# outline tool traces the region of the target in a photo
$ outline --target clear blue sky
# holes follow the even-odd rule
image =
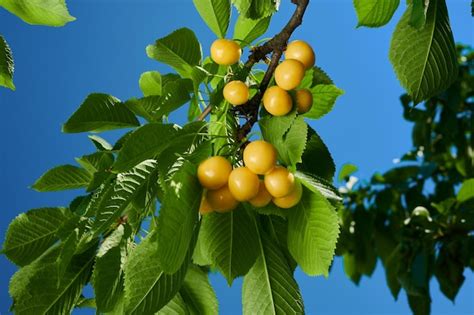
[[[175,29],[184,26],[194,29],[203,44],[203,50],[206,54],[214,36],[200,19],[190,0],[69,0],[70,11],[78,20],[62,28],[35,27],[27,25],[0,8],[0,31],[11,44],[16,64],[15,82],[17,92],[0,89],[2,151],[0,155],[1,194],[2,204],[1,208],[0,233],[2,241],[8,223],[19,213],[35,207],[66,205],[77,192],[65,193],[37,193],[27,188],[46,170],[58,164],[74,163],[73,158],[94,151],[85,134],[63,135],[60,131],[61,125],[90,92],[109,93],[123,100],[139,95],[138,78],[142,72],[155,69],[165,72],[170,70],[146,57],[145,46]],[[294,38],[305,39],[313,45],[317,55],[317,64],[325,69],[346,93],[339,101],[334,111],[322,119],[311,123],[327,143],[338,166],[349,161],[360,166],[359,177],[367,178],[375,171],[381,171],[391,167],[393,158],[398,157],[410,147],[410,125],[404,121],[398,99],[402,91],[388,61],[388,50],[391,33],[405,6],[403,0],[393,22],[381,29],[355,29],[356,19],[351,0],[313,0],[301,28],[296,33]],[[393,300],[385,283],[383,270],[380,265],[370,280],[364,278],[358,288],[343,275],[341,259],[336,260],[329,279],[308,277],[297,271],[296,276],[302,290],[308,314],[409,314],[406,299],[402,293],[398,302]],[[437,282],[432,281],[433,314],[474,314],[474,277],[471,271],[465,271],[466,281],[454,305],[440,294]],[[474,19],[470,17],[470,0],[447,0],[456,41],[474,44]],[[232,288],[228,288],[221,275],[211,275],[220,301],[222,314],[239,314],[241,310],[241,281],[236,281]],[[1,255],[0,260],[0,314],[7,313],[10,301],[7,291],[8,280],[16,269]],[[292,7],[289,0],[282,0],[281,10],[273,19],[268,35],[274,35],[291,15]],[[109,133],[104,136],[114,140],[118,133]]]

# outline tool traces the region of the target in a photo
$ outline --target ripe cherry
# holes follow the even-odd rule
[[[287,59],[280,63],[275,70],[275,81],[278,86],[286,90],[290,90],[294,89],[299,86],[303,78],[305,73],[305,69],[303,64],[297,60],[293,59]]]
[[[248,101],[249,97],[249,89],[245,83],[241,81],[236,80],[230,82],[226,84],[223,90],[223,94],[225,99],[231,104],[235,106],[241,105],[246,103]]]
[[[311,108],[313,104],[313,97],[311,92],[307,89],[303,89],[296,91],[296,102],[297,110],[299,114],[303,114],[309,111]]]
[[[230,191],[228,186],[226,185],[216,190],[208,190],[206,198],[209,203],[211,207],[214,211],[223,213],[224,212],[228,212],[234,210],[238,206],[238,202],[235,198]]]
[[[291,208],[298,204],[301,199],[303,191],[302,185],[299,181],[295,181],[295,186],[293,190],[289,195],[282,197],[273,199],[273,203],[278,207],[286,209]]]
[[[303,64],[306,69],[310,69],[314,65],[315,61],[315,55],[313,50],[311,46],[307,43],[301,40],[295,40],[287,45],[287,48],[285,52],[285,59],[294,59],[299,61]]]
[[[229,161],[224,158],[220,156],[215,156],[207,159],[200,164],[198,168],[198,173],[197,173],[199,181],[203,187],[212,190],[220,188],[227,184],[228,178],[232,170],[232,167]]]
[[[272,196],[276,198],[280,198],[286,196],[292,192],[295,186],[295,182],[294,175],[285,168],[281,166],[276,166],[272,171],[265,175],[264,180],[265,185],[268,191]]]
[[[246,167],[240,167],[233,170],[229,176],[228,185],[229,189],[236,200],[241,201],[247,201],[253,198],[258,194],[259,186],[259,180],[258,176]]]
[[[264,182],[260,180],[258,194],[253,198],[249,200],[249,203],[255,207],[264,207],[268,205],[272,200],[272,197],[266,188]]]
[[[272,86],[265,91],[263,98],[263,104],[267,112],[268,112],[274,116],[283,116],[290,112],[292,108],[292,101],[291,97],[288,92],[278,86]]]
[[[211,57],[213,61],[220,65],[224,65],[228,66],[236,63],[240,60],[241,54],[241,49],[239,45],[235,41],[226,39],[216,39],[211,46]]]
[[[246,167],[256,174],[264,175],[270,171],[275,167],[277,160],[277,153],[273,145],[268,142],[261,140],[257,140],[259,141],[254,141],[247,145],[243,153],[243,159]]]
[[[213,210],[206,197],[206,196],[205,192],[202,197],[200,206],[199,211],[201,215],[205,215],[209,213],[213,212]]]

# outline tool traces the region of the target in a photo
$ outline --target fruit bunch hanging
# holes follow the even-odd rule
[[[207,159],[200,164],[198,170],[198,179],[205,190],[203,194],[200,209],[200,214],[206,214],[213,211],[226,212],[235,209],[240,202],[249,202],[252,206],[260,208],[266,206],[271,202],[281,208],[290,208],[294,206],[300,201],[303,192],[302,185],[286,167],[277,163],[277,152],[271,143],[261,140],[246,143],[243,152],[243,166],[233,167],[227,159],[221,156],[214,156]],[[313,49],[309,44],[301,40],[296,40],[288,44],[285,53],[285,60],[276,67],[274,80],[276,85],[269,87],[265,92],[263,98],[263,106],[268,113],[274,116],[283,116],[292,111],[295,103],[298,114],[304,114],[311,109],[313,102],[313,96],[308,89],[298,89],[306,71],[314,66],[315,56]],[[230,66],[240,62],[241,48],[235,41],[226,39],[217,39],[211,46],[211,57],[214,62],[223,66]],[[246,83],[238,80],[232,80],[224,85],[223,92],[224,99],[233,106],[245,106],[249,100],[250,96],[249,88]]]

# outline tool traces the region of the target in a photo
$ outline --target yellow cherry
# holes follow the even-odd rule
[[[294,89],[299,86],[303,78],[305,73],[305,69],[303,64],[297,60],[291,59],[287,59],[280,63],[275,70],[275,81],[278,86],[285,90],[290,90]]]
[[[249,200],[249,203],[255,207],[264,207],[269,204],[272,200],[272,197],[266,188],[264,182],[260,180],[258,194],[253,198]]]
[[[283,116],[290,112],[292,108],[292,101],[291,97],[288,92],[278,86],[272,86],[265,91],[263,98],[263,104],[267,112],[268,112],[274,116]]]
[[[288,44],[285,53],[285,59],[294,59],[299,61],[303,64],[306,69],[310,69],[315,63],[315,56],[314,52],[312,48],[309,44],[304,41],[300,40],[295,40]]]
[[[216,190],[208,190],[206,198],[208,201],[211,207],[214,211],[222,213],[231,211],[237,207],[239,202],[234,198],[227,185],[226,185]]]
[[[213,210],[206,197],[206,195],[204,192],[202,197],[199,211],[201,215],[205,215],[210,213],[214,211]]]
[[[258,194],[259,186],[259,179],[257,175],[251,171],[246,167],[240,167],[233,170],[229,176],[228,185],[229,189],[236,200],[241,201],[247,201],[253,198]]]
[[[217,189],[227,184],[228,178],[232,170],[232,167],[229,161],[224,158],[220,156],[215,156],[209,158],[204,161],[199,165],[197,174],[199,181],[203,187],[212,190]]]
[[[296,181],[295,186],[292,192],[286,196],[278,198],[273,198],[273,203],[278,207],[286,209],[291,208],[298,204],[301,199],[303,191],[303,190],[302,186],[300,182]]]
[[[263,175],[267,173],[272,170],[275,166],[277,161],[277,153],[275,149],[272,144],[263,140],[257,140],[259,141],[254,141],[248,144],[244,150],[243,155],[243,159],[246,167],[250,169],[255,174]]]
[[[236,80],[230,82],[226,84],[223,90],[223,94],[225,99],[231,104],[235,106],[242,105],[246,103],[248,101],[249,97],[249,89],[245,83],[241,81]]]
[[[224,65],[228,66],[236,63],[240,60],[241,54],[241,49],[239,45],[235,41],[226,39],[216,39],[211,46],[211,57],[214,62],[220,65]]]
[[[265,185],[268,191],[273,197],[278,198],[286,196],[292,192],[294,188],[295,182],[294,175],[285,168],[281,166],[276,166],[272,171],[265,175],[264,180]]]
[[[301,114],[307,113],[311,108],[313,104],[313,97],[311,92],[307,89],[302,89],[297,91],[296,92],[296,104],[298,113]]]

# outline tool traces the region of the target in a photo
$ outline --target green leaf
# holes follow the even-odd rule
[[[339,195],[338,190],[329,182],[323,178],[318,177],[312,174],[307,173],[299,171],[295,171],[295,177],[299,179],[303,185],[310,190],[321,194],[327,199],[338,202],[342,201],[342,199]]]
[[[313,96],[313,105],[310,110],[310,111],[304,114],[305,117],[313,119],[318,119],[329,113],[333,108],[338,97],[344,94],[344,91],[338,88],[334,85],[319,84],[310,89]]]
[[[139,99],[133,99],[129,100],[125,103],[126,107],[136,114],[141,116],[150,121],[157,121],[161,120],[166,116],[186,103],[190,100],[190,96],[187,90],[192,82],[188,79],[179,79],[167,83],[163,88],[161,96],[154,95]]]
[[[2,251],[11,261],[20,266],[27,265],[33,261],[58,240],[56,233],[62,224],[72,217],[72,213],[67,208],[42,208],[38,209],[33,209],[16,217],[10,224],[6,233]]]
[[[412,6],[412,10],[410,18],[410,25],[418,29],[420,29],[425,25],[426,21],[426,15],[430,0],[412,0],[413,4]]]
[[[431,312],[431,298],[428,296],[419,296],[411,295],[407,293],[407,297],[411,311],[412,311],[413,315],[429,315]]]
[[[188,268],[190,255],[194,246],[190,249],[188,256],[188,260],[184,262],[177,273],[170,275],[164,273],[157,263],[160,259],[157,247],[157,234],[153,231],[132,251],[125,265],[125,314],[136,314],[143,315],[154,314],[167,304],[176,294],[179,290],[184,280],[186,272]]]
[[[181,296],[182,295],[178,293],[159,311],[154,315],[188,315],[190,314],[188,306]],[[121,315],[122,313],[118,314],[116,315]]]
[[[98,132],[120,128],[123,128],[139,126],[139,122],[131,111],[130,111],[116,98],[112,96],[104,94],[90,94],[79,108],[69,119],[63,126],[63,132],[70,133],[74,133],[90,131]]]
[[[10,284],[10,294],[13,299],[13,309],[16,314],[24,315],[35,314],[70,314],[81,295],[84,286],[87,282],[90,276],[94,259],[95,247],[80,255],[74,256],[61,278],[58,278],[57,268],[55,262],[59,253],[60,247],[56,246],[42,255],[37,261],[19,270],[12,278]]]
[[[392,252],[388,257],[384,264],[387,284],[394,299],[397,299],[401,289],[401,285],[397,277],[399,273],[400,266],[400,262],[403,258],[401,254],[401,245],[398,245]]]
[[[224,38],[226,34],[229,25],[231,12],[231,4],[230,0],[192,0],[197,10],[204,21],[213,32],[220,38]]]
[[[333,159],[328,149],[322,140],[316,132],[311,128],[309,128],[308,133],[308,139],[306,144],[306,148],[302,157],[302,163],[298,165],[298,170],[323,178],[327,181],[332,182],[335,172],[335,164]]]
[[[260,253],[258,259],[248,273],[244,277],[242,296],[243,302],[243,314],[304,314],[304,308],[301,294],[285,257],[276,242],[269,237],[264,231],[260,229],[257,241]],[[257,228],[257,222],[254,221],[255,227]]]
[[[230,285],[236,277],[245,275],[252,266],[257,258],[259,253],[256,242],[258,235],[249,213],[241,206],[231,212],[227,213],[212,213],[207,215],[202,218],[201,235],[203,243],[205,247],[204,252],[211,258],[213,265],[217,267],[226,278]]]
[[[2,35],[0,35],[0,85],[8,88],[15,91],[15,86],[13,82],[14,65],[13,56],[11,49],[6,41]]]
[[[418,30],[410,25],[412,5],[409,5],[405,13],[398,24],[393,35],[390,50],[390,60],[401,83],[416,104],[437,94],[449,87],[457,79],[458,66],[454,41],[449,21],[445,0],[430,1],[426,19],[426,24],[422,29]]]
[[[186,304],[191,311],[191,314],[196,314],[209,315],[218,314],[218,302],[214,290],[209,282],[207,273],[195,265],[190,265],[188,270],[182,287],[180,291],[180,294]]]
[[[137,129],[127,138],[120,151],[116,161],[113,167],[113,171],[122,172],[132,168],[139,163],[143,161],[157,156],[171,144],[178,131],[178,125],[155,123],[150,123]]]
[[[243,15],[239,15],[236,22],[234,30],[233,38],[239,41],[241,47],[249,46],[252,42],[258,38],[266,32],[268,28],[270,23],[271,17],[266,17],[259,19],[253,19],[245,18]]]
[[[8,11],[22,19],[24,22],[35,25],[57,26],[62,26],[76,19],[69,14],[65,1],[66,0],[0,0],[0,7],[4,7]]]
[[[147,55],[151,58],[169,65],[178,72],[181,76],[189,78],[193,72],[193,66],[200,64],[202,56],[201,46],[193,31],[187,28],[182,28],[173,32],[164,38],[158,39],[154,45],[149,45],[147,48]]]
[[[279,5],[280,1],[276,0],[231,0],[241,15],[243,15],[247,18],[254,19],[258,19],[272,15],[276,11],[278,10]]]
[[[162,93],[162,81],[161,74],[157,71],[149,71],[144,73],[140,76],[139,83],[140,88],[144,96],[157,95],[161,95]]]
[[[354,173],[357,172],[358,168],[356,165],[348,163],[343,165],[339,172],[338,179],[340,182],[344,180],[350,176]]]
[[[40,192],[57,191],[87,187],[91,179],[91,175],[85,170],[81,168],[70,165],[62,165],[49,170],[44,174],[33,184],[32,188]]]
[[[93,174],[98,171],[103,171],[109,169],[112,165],[114,161],[114,155],[110,152],[99,151],[89,155],[85,155],[80,158],[76,158],[76,161],[86,170],[90,173]]]
[[[444,295],[454,302],[455,298],[464,282],[465,278],[463,274],[464,272],[464,266],[460,257],[459,252],[450,252],[448,246],[444,245],[440,250],[438,256],[436,260],[434,269],[434,273],[440,285],[440,289]]]
[[[358,20],[358,26],[377,27],[383,26],[389,22],[399,5],[400,0],[354,0],[354,6],[357,14]]]
[[[189,162],[185,162],[173,176],[169,183],[169,189],[166,189],[158,219],[158,230],[160,231],[157,236],[159,263],[163,271],[169,274],[175,273],[181,266],[185,258],[193,237],[193,231],[198,220],[201,199],[199,197],[202,193],[202,188],[197,178],[195,166]]]
[[[109,151],[113,149],[113,146],[104,139],[103,138],[96,135],[88,135],[88,137],[93,143],[97,150],[102,151]]]
[[[462,183],[461,187],[457,195],[457,200],[461,203],[466,201],[472,198],[474,198],[474,179],[468,179]]]
[[[107,312],[113,310],[122,294],[123,288],[123,265],[126,259],[127,241],[127,236],[128,232],[123,225],[119,225],[115,231],[109,236],[104,241],[98,251],[92,277],[92,283],[94,290],[97,308],[98,312]]]
[[[92,227],[92,232],[94,236],[96,236],[105,231],[122,215],[128,206],[134,199],[135,196],[139,193],[141,188],[147,183],[149,178],[153,175],[156,169],[156,161],[152,160],[145,160],[129,171],[117,174],[117,179],[106,189],[99,196],[93,204],[91,201],[92,208],[91,212],[95,210],[96,215],[96,219]]]
[[[334,254],[339,231],[339,227],[337,215],[334,209],[324,196],[318,192],[304,189],[303,196],[299,204],[292,209],[288,214],[288,248],[293,257],[298,263],[303,271],[310,275],[323,275],[327,276]]]
[[[270,116],[260,119],[259,125],[265,140],[273,144],[277,151],[279,159],[286,165],[294,167],[297,163],[302,162],[301,158],[305,149],[308,127],[302,116],[296,117],[295,113],[278,117],[274,116]]]

